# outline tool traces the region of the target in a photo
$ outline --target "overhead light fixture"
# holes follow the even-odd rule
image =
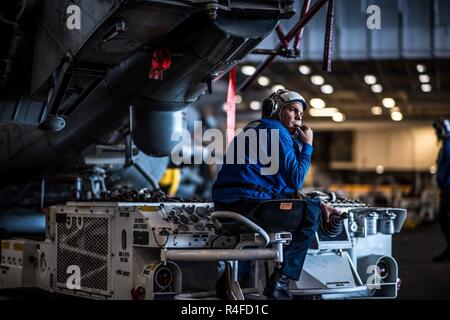
[[[384,90],[383,89],[382,85],[378,84],[375,84],[371,86],[371,88],[372,92],[376,93],[380,93]]]
[[[309,114],[314,117],[332,117],[335,113],[339,112],[337,108],[331,108],[315,109],[311,108],[310,110],[309,108]]]
[[[238,95],[236,95],[235,97],[235,101],[238,105],[239,104],[242,102],[242,96]]]
[[[325,84],[321,86],[321,89],[322,93],[327,94],[331,94],[335,91],[334,90],[333,86],[328,84]]]
[[[309,75],[311,72],[311,68],[309,66],[305,65],[300,65],[298,69],[301,74],[305,75]]]
[[[369,85],[373,85],[377,83],[377,79],[374,75],[368,74],[369,75],[365,75],[364,78],[365,83]]]
[[[345,120],[345,116],[344,114],[340,112],[337,112],[332,115],[332,117],[333,121],[338,122],[343,122]]]
[[[382,114],[382,108],[379,106],[373,106],[371,109],[371,111],[373,115],[377,115],[378,116]]]
[[[429,83],[430,81],[430,76],[426,74],[423,74],[419,75],[419,81],[422,83]]]
[[[258,101],[251,101],[249,105],[251,110],[257,111],[261,109],[261,103]]]
[[[270,79],[264,76],[260,76],[257,81],[261,86],[268,86],[270,83]]]
[[[424,92],[431,92],[432,90],[432,86],[429,84],[422,84],[421,86],[421,90]]]
[[[314,75],[311,78],[311,82],[315,85],[319,85],[317,86],[323,85],[325,81],[323,77],[319,75]]]
[[[248,65],[244,65],[243,67],[242,65],[241,71],[244,75],[249,76],[253,75],[255,73],[256,69],[254,66]]]
[[[314,98],[310,100],[310,104],[312,108],[321,109],[325,108],[326,104],[325,104],[324,100],[323,100],[319,98]]]
[[[375,170],[377,174],[381,174],[384,173],[384,166],[380,165],[377,165],[375,169]]]
[[[399,111],[395,111],[391,113],[391,119],[394,121],[401,121],[403,118],[403,116],[401,112]]]
[[[426,71],[426,66],[423,64],[418,64],[417,63],[416,68],[419,73],[422,73]]]
[[[383,98],[382,103],[384,107],[389,109],[394,107],[396,104],[395,100],[393,98],[389,98],[390,97],[386,98]]]
[[[286,88],[282,85],[279,84],[272,86],[272,92],[276,92],[276,91],[285,89]]]

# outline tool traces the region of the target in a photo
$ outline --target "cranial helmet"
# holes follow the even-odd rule
[[[450,120],[442,117],[433,122],[433,126],[435,130],[438,140],[441,140],[446,137],[450,136]]]
[[[305,99],[298,93],[294,91],[290,91],[285,89],[280,89],[273,93],[267,98],[263,101],[262,110],[262,118],[273,118],[277,116],[284,106],[294,102],[298,102],[302,104],[304,111],[306,110],[307,106]]]

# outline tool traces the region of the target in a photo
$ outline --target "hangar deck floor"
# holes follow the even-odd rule
[[[442,252],[445,247],[445,242],[438,223],[433,223],[420,226],[412,231],[407,231],[403,230],[399,235],[394,236],[393,250],[393,254],[399,265],[399,274],[402,281],[401,288],[399,292],[398,299],[405,299],[450,299],[450,263],[436,263],[432,262],[432,257]]]

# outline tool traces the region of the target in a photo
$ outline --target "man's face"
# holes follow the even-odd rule
[[[283,125],[292,133],[294,133],[296,129],[297,128],[298,128],[302,125],[303,111],[303,105],[298,102],[294,102],[289,104],[284,107],[280,114],[280,120]]]

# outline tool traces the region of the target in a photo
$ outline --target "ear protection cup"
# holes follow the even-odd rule
[[[288,103],[293,101],[300,102],[303,106],[305,111],[307,106],[305,100],[301,95],[296,92],[283,89],[281,89],[271,94],[271,95],[263,101],[262,110],[262,118],[270,118],[275,117],[276,113],[280,112],[280,108]]]
[[[263,102],[262,109],[262,117],[265,118],[269,118],[276,112],[277,108],[277,103],[274,99],[270,98],[266,98]]]

